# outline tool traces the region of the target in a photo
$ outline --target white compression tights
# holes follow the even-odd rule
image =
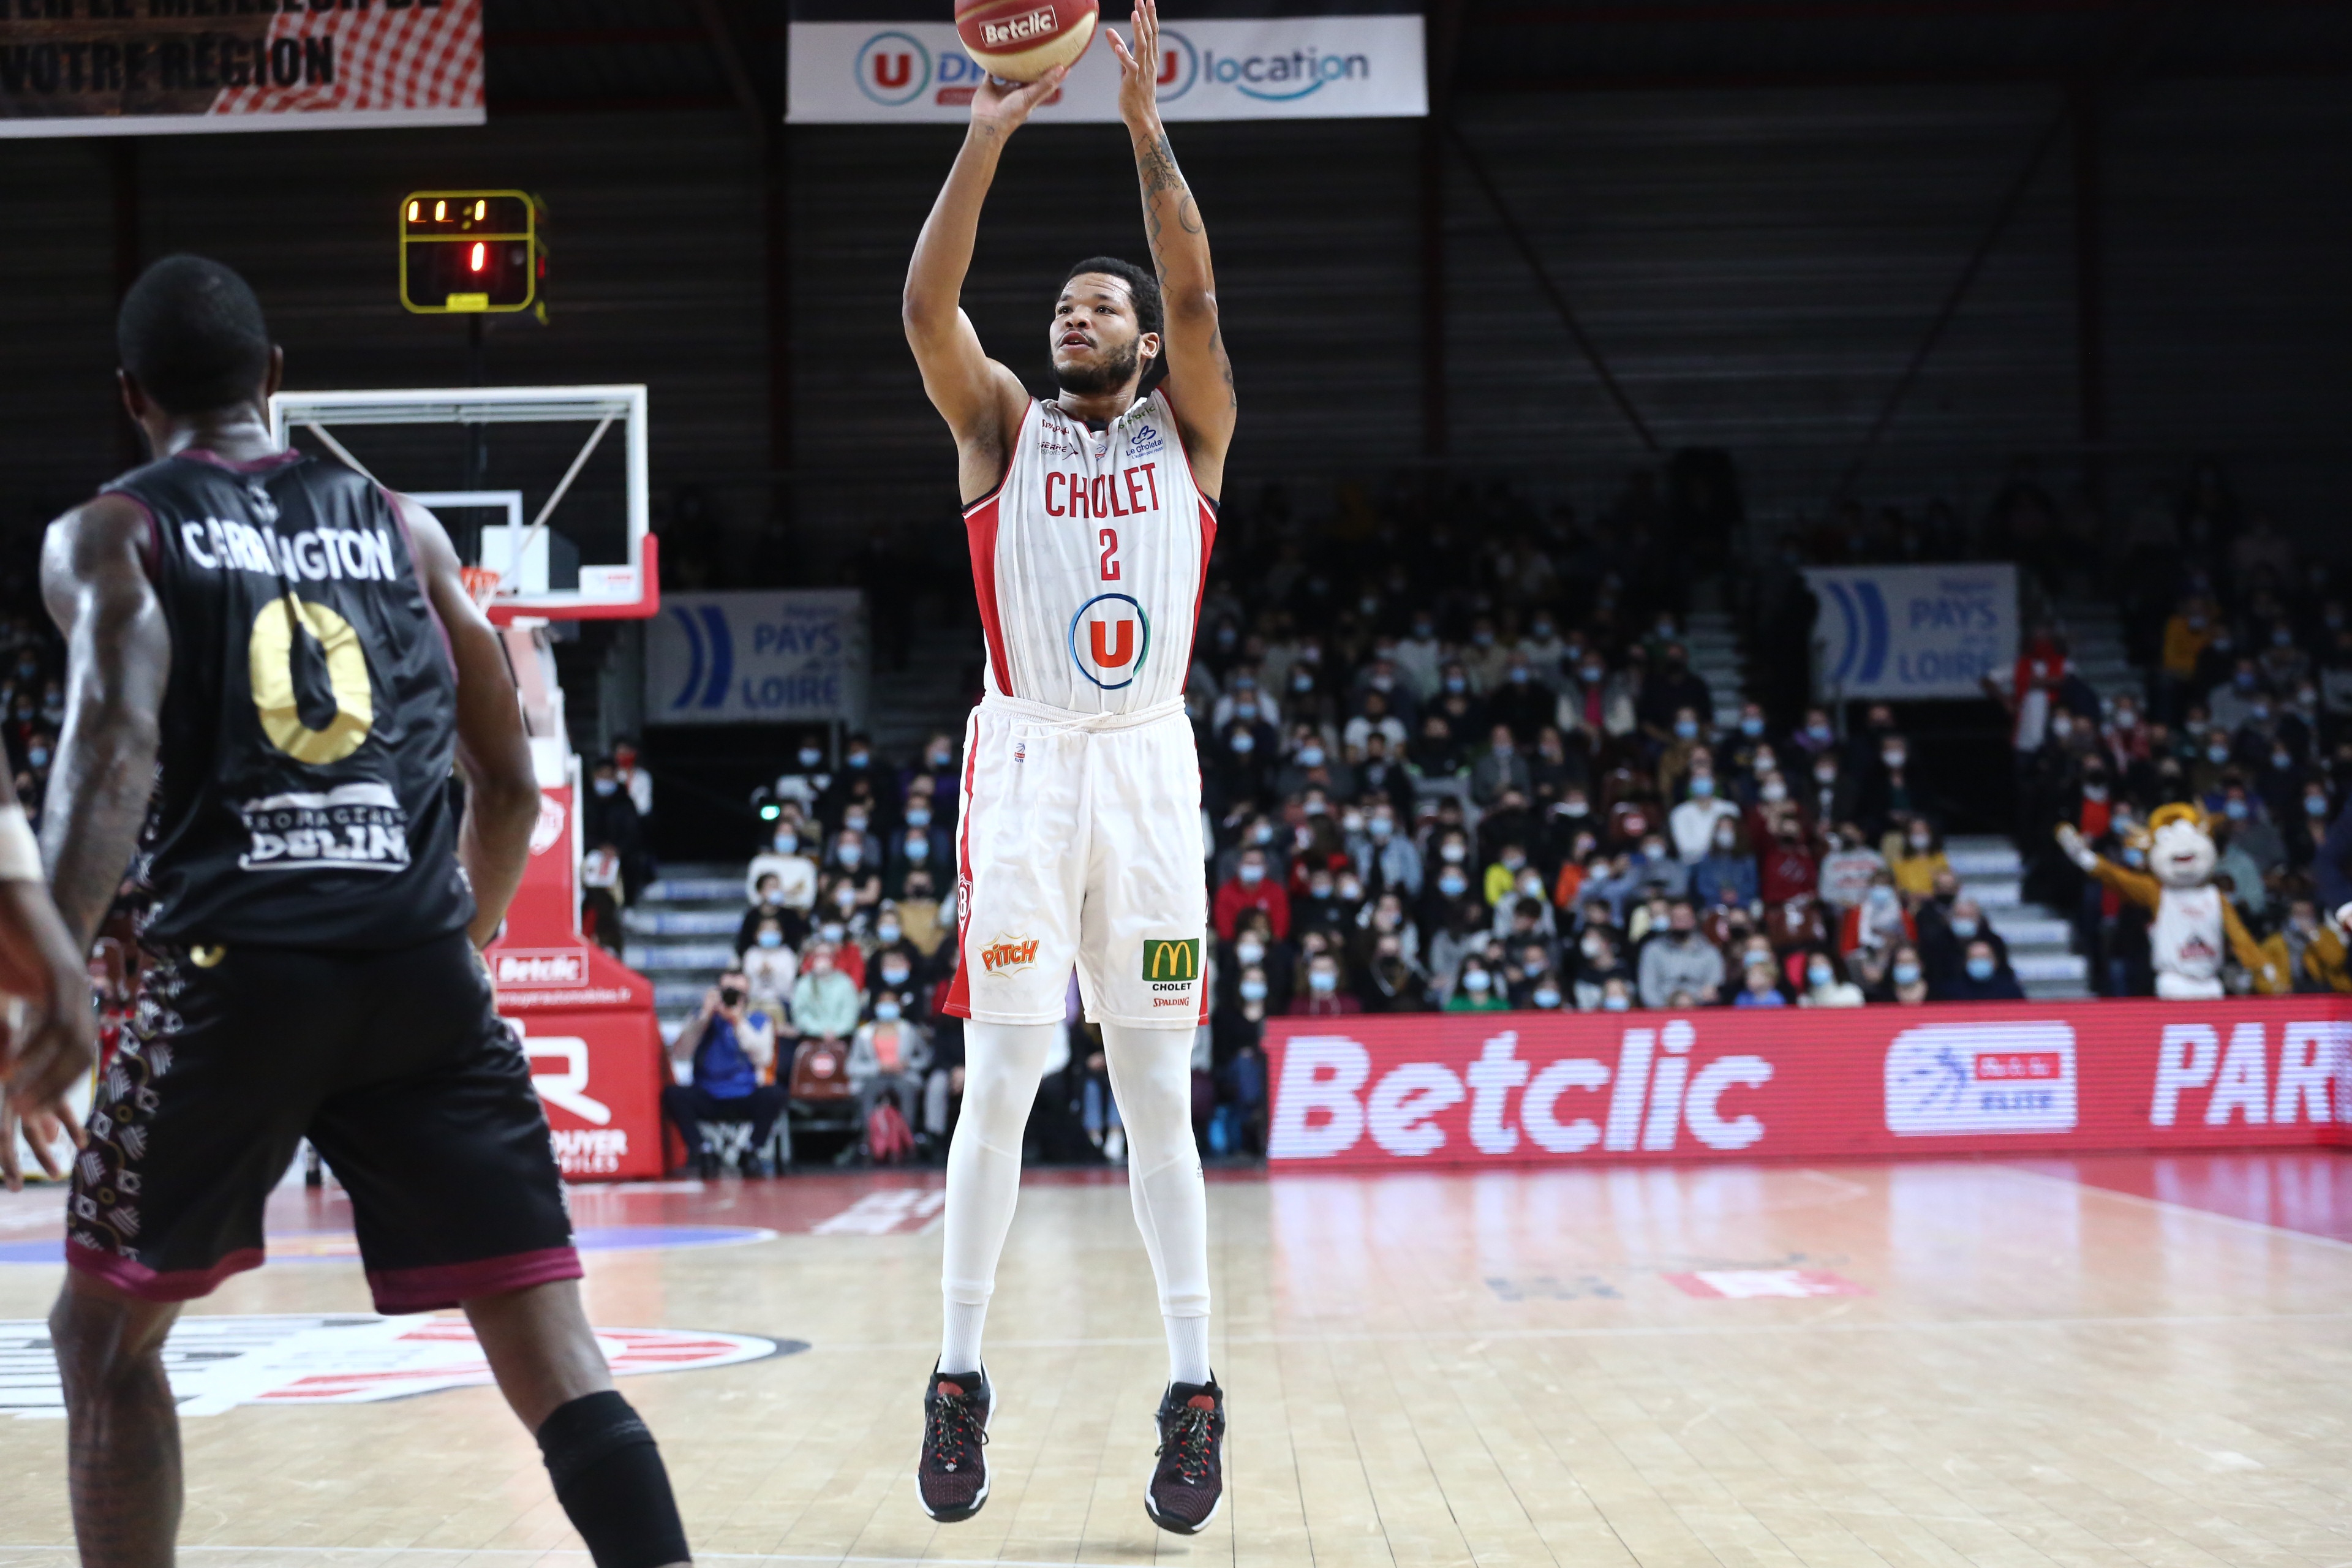
[[[1126,1131],[1132,1206],[1153,1268],[1169,1338],[1172,1382],[1208,1382],[1206,1321],[1210,1309],[1204,1185],[1191,1128],[1192,1031],[1102,1025],[1108,1069]],[[966,1025],[966,1075],[962,1110],[949,1156],[942,1283],[946,1316],[940,1365],[946,1371],[978,1371],[982,1322],[1017,1199],[1023,1137],[1057,1026],[1009,1026],[972,1022]]]

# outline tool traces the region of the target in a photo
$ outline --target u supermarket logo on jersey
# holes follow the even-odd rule
[[[1118,690],[1131,685],[1144,665],[1149,650],[1150,635],[1148,618],[1138,600],[1125,594],[1103,594],[1087,602],[1071,619],[1067,638],[1070,654],[1079,671],[1103,690]]]

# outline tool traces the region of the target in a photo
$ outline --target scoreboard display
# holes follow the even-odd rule
[[[400,212],[400,283],[403,306],[415,313],[505,313],[530,310],[537,304],[547,265],[540,237],[541,206],[536,198],[520,190],[416,192],[403,198]]]

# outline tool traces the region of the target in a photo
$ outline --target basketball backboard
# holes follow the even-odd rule
[[[311,449],[415,499],[442,519],[466,566],[479,569],[491,620],[648,617],[659,608],[656,542],[650,533],[646,388],[640,385],[281,392],[271,400],[272,432],[280,442]]]

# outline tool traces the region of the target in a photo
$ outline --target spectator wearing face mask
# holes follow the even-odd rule
[[[1798,1006],[1842,1008],[1864,1006],[1865,998],[1861,987],[1843,979],[1834,956],[1823,949],[1816,949],[1790,956],[1789,966],[1799,985]]]
[[[1801,764],[1808,781],[1803,789],[1802,803],[1813,821],[1823,826],[1853,820],[1859,799],[1859,786],[1853,775],[1843,767],[1834,748],[1824,747]]]
[[[1268,875],[1267,858],[1263,847],[1254,845],[1242,852],[1234,875],[1217,889],[1213,907],[1213,923],[1221,939],[1232,941],[1242,911],[1253,909],[1264,910],[1277,941],[1288,937],[1291,922],[1290,900],[1279,880]]]
[[[1700,1005],[1712,1005],[1718,999],[1726,977],[1723,954],[1697,931],[1696,912],[1688,899],[1677,899],[1670,904],[1665,932],[1642,945],[1638,968],[1640,994],[1643,1007],[1665,1008],[1677,993],[1689,993]]]
[[[792,766],[778,775],[772,789],[778,800],[797,803],[804,814],[814,814],[834,785],[836,774],[828,764],[825,747],[814,737],[807,737],[798,743]]]
[[[1644,731],[1662,747],[1682,738],[1675,728],[1684,710],[1696,720],[1715,710],[1709,684],[1689,668],[1685,647],[1679,641],[1666,641],[1660,646],[1655,667],[1644,683],[1637,705],[1637,715]]]
[[[1885,1000],[1902,1005],[1919,1005],[1929,1000],[1931,989],[1920,954],[1907,946],[1895,950],[1888,974],[1889,992]]]
[[[907,1003],[899,994],[885,991],[874,996],[868,1017],[856,1027],[846,1058],[846,1079],[857,1100],[860,1126],[866,1125],[885,1094],[895,1095],[902,1113],[911,1124],[921,1112],[924,1083],[932,1062],[932,1052],[927,1030],[907,1014]]]
[[[1244,725],[1259,742],[1261,752],[1273,752],[1282,722],[1280,704],[1261,686],[1256,667],[1245,665],[1235,669],[1212,710],[1212,726],[1220,733],[1230,734],[1234,724]]]
[[[942,731],[930,733],[918,757],[898,772],[897,797],[903,810],[911,807],[919,784],[930,797],[932,816],[931,826],[951,836],[961,781],[956,761],[958,746],[953,737]]]
[[[1480,885],[1481,895],[1489,908],[1499,908],[1518,898],[1520,877],[1532,868],[1523,844],[1514,840],[1500,844],[1496,860],[1486,868]]]
[[[1728,826],[1736,829],[1742,814],[1738,805],[1721,795],[1710,763],[1695,768],[1688,776],[1688,795],[1668,814],[1669,829],[1676,856],[1686,865],[1696,866],[1710,855],[1720,826]]]
[[[1483,956],[1473,956],[1464,962],[1451,994],[1447,996],[1441,1010],[1449,1013],[1507,1011],[1510,1003],[1498,982],[1498,976]]]
[[[1933,893],[1937,877],[1950,870],[1940,833],[1925,818],[1914,817],[1904,825],[1897,852],[1889,862],[1889,870],[1898,892],[1910,898],[1925,899]]]
[[[869,909],[880,902],[883,891],[878,864],[861,826],[845,826],[835,837],[824,871],[836,889],[845,887],[855,889],[852,904],[843,906],[845,916],[856,910]]]
[[[1778,907],[1812,898],[1819,886],[1819,870],[1812,846],[1794,813],[1785,813],[1761,819],[1769,822],[1769,832],[1757,853],[1758,895],[1768,907]]]
[[[1859,810],[1864,825],[1874,839],[1885,837],[1892,822],[1917,812],[1922,804],[1912,778],[1909,742],[1902,734],[1890,729],[1883,735],[1874,766],[1866,773],[1860,796]]]
[[[1501,678],[1487,693],[1487,717],[1494,725],[1507,730],[1520,748],[1531,747],[1538,732],[1552,724],[1559,700],[1549,685],[1542,679],[1530,658],[1523,652],[1512,652],[1502,668]]]
[[[1757,859],[1743,849],[1740,824],[1735,819],[1721,819],[1713,826],[1706,853],[1692,869],[1692,897],[1696,903],[1709,908],[1728,905],[1745,909],[1758,901],[1759,895]]]
[[[1768,959],[1751,961],[1743,966],[1741,986],[1732,1002],[1735,1006],[1746,1008],[1786,1006],[1788,1001],[1780,988],[1773,963]]]
[[[798,969],[797,956],[787,942],[781,913],[758,917],[748,942],[739,951],[738,966],[745,977],[751,994],[773,1015],[781,1015],[782,999],[791,997]]]
[[[638,750],[633,741],[623,739],[615,742],[614,749],[615,773],[623,790],[629,797],[642,822],[649,822],[654,809],[654,782],[649,773],[640,765]]]
[[[2231,777],[2225,784],[2218,800],[2211,803],[2220,827],[2226,832],[2231,847],[2243,854],[2261,875],[2284,866],[2287,858],[2284,839],[2242,777]]]
[[[583,930],[617,957],[625,949],[621,900],[621,868],[618,851],[610,844],[598,844],[583,856],[581,871]]]
[[[809,943],[802,955],[802,966],[792,994],[791,1018],[796,1032],[804,1038],[845,1042],[855,1031],[864,1010],[858,983],[838,966],[839,951],[835,943],[821,939]]]
[[[1302,992],[1292,1000],[1288,1012],[1293,1016],[1321,1016],[1351,1015],[1362,1012],[1362,1004],[1343,987],[1341,969],[1336,954],[1327,952],[1317,954],[1307,962]]]
[[[903,891],[907,879],[913,871],[929,871],[947,863],[950,857],[940,839],[933,835],[927,825],[906,826],[891,836],[889,856],[884,869],[883,894],[894,899]]]
[[[798,823],[787,820],[775,824],[768,847],[753,857],[746,871],[746,898],[757,902],[761,881],[770,878],[775,879],[777,900],[782,907],[806,912],[815,904],[820,873]]]
[[[1389,751],[1401,753],[1411,737],[1408,728],[1395,713],[1389,692],[1376,689],[1364,693],[1357,714],[1348,721],[1341,732],[1341,744],[1350,754],[1360,754],[1373,734],[1384,736]]]
[[[826,822],[841,822],[849,805],[861,803],[872,813],[880,799],[881,781],[870,738],[863,733],[852,733],[845,742],[840,765],[828,790],[819,798],[817,812]]]
[[[592,768],[589,795],[583,804],[581,827],[586,841],[611,845],[621,858],[625,902],[634,902],[636,890],[647,878],[650,866],[645,852],[641,820],[622,785],[613,759],[601,757]],[[46,745],[41,765],[36,774],[46,773]]]
[[[1967,943],[1960,973],[1930,990],[1936,1000],[1952,1002],[1988,1001],[2021,1001],[2026,998],[2021,984],[1990,942],[1981,939]]]
[[[2214,685],[2205,696],[2204,703],[2210,721],[2226,733],[2234,734],[2254,717],[2257,705],[2263,708],[2262,718],[2268,719],[2268,692],[2263,682],[2259,666],[2252,658],[2236,658],[2227,679]]]
[[[1905,908],[1889,872],[1875,874],[1860,904],[1846,911],[1841,922],[1837,952],[1851,964],[1856,953],[1882,953],[1898,943],[1916,944],[1916,929],[1912,916]]]
[[[1373,897],[1394,891],[1409,905],[1418,898],[1423,888],[1424,868],[1421,851],[1409,834],[1401,831],[1393,807],[1385,801],[1376,801],[1364,811],[1362,837],[1351,837],[1348,847],[1357,871]]]
[[[1498,723],[1490,730],[1487,746],[1472,767],[1471,797],[1481,805],[1491,805],[1507,792],[1516,790],[1524,795],[1531,787],[1528,766],[1509,727]]]
[[[751,1150],[764,1147],[788,1097],[785,1089],[761,1080],[775,1058],[775,1031],[768,1015],[752,1005],[746,977],[740,971],[730,970],[706,994],[699,1012],[680,1029],[673,1047],[674,1060],[690,1065],[691,1083],[665,1085],[661,1094],[663,1110],[677,1130],[699,1174],[708,1181],[719,1175],[719,1162],[702,1139],[701,1123],[711,1121],[743,1121],[751,1123]],[[747,1155],[745,1175],[767,1175],[761,1155]]]
[[[864,950],[858,939],[869,935],[867,912],[856,905],[855,889],[846,883],[830,883],[815,911],[809,935],[813,941],[821,941],[834,950],[834,963],[861,992],[865,984]],[[802,957],[805,967],[809,942],[804,940]]]

